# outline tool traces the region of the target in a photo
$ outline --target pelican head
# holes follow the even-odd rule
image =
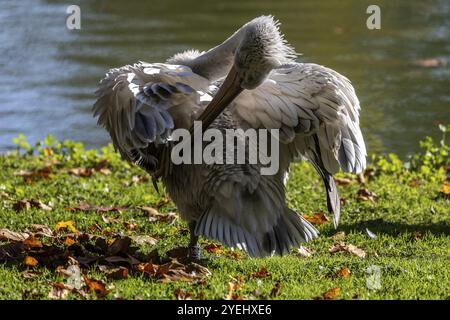
[[[247,23],[225,42],[232,40],[237,42],[234,52],[234,59],[227,76],[213,99],[198,120],[203,121],[203,128],[206,129],[210,124],[239,93],[246,89],[251,90],[262,84],[272,70],[282,65],[293,61],[296,56],[294,49],[288,45],[279,29],[279,22],[275,20],[272,16],[261,16]]]
[[[287,44],[279,29],[279,22],[275,20],[272,16],[262,16],[252,20],[242,27],[243,32],[242,39],[237,47],[235,52],[234,63],[231,70],[236,72],[240,82],[240,86],[244,89],[253,89],[260,85],[266,78],[272,69],[276,68],[286,63],[292,62],[296,56],[293,48]]]

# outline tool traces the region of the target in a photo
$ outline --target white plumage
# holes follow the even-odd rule
[[[262,16],[246,24],[220,45],[205,52],[191,50],[176,55],[163,63],[140,63],[110,70],[99,85],[94,112],[99,122],[110,134],[114,145],[125,159],[133,161],[157,178],[161,178],[168,192],[177,205],[182,218],[189,222],[191,233],[190,249],[193,256],[197,256],[197,237],[201,235],[247,251],[252,257],[287,253],[291,247],[318,237],[317,229],[286,206],[284,184],[291,162],[303,158],[311,162],[320,174],[326,187],[328,208],[334,215],[335,227],[339,222],[340,205],[337,189],[332,176],[341,169],[346,172],[361,173],[366,165],[366,149],[359,125],[359,101],[349,80],[335,71],[319,65],[294,62],[294,52],[279,31],[279,25],[272,17]],[[205,130],[209,126],[222,131],[229,129],[280,129],[280,171],[274,175],[264,176],[259,173],[260,164],[227,165],[172,165],[168,156],[171,146],[169,139],[174,128],[190,129],[195,119],[203,121]]]

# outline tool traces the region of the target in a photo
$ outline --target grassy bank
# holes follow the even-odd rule
[[[372,157],[364,178],[340,175],[338,181],[343,206],[342,221],[336,231],[327,219],[325,195],[318,176],[307,163],[294,165],[287,188],[289,205],[315,223],[321,234],[320,238],[287,256],[252,260],[243,252],[234,252],[202,238],[201,243],[208,258],[200,266],[184,261],[184,248],[188,242],[187,226],[173,214],[177,208],[164,194],[158,195],[143,171],[120,160],[110,147],[86,151],[80,143],[55,141],[49,136],[44,142],[31,148],[22,137],[15,140],[19,151],[0,156],[0,299],[97,299],[174,299],[178,298],[207,299],[235,298],[241,299],[450,299],[450,227],[449,186],[446,182],[449,167],[449,147],[443,142],[434,142],[427,138],[421,143],[423,151],[404,163],[394,155]]]

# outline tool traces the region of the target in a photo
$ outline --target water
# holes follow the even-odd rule
[[[0,153],[14,148],[11,138],[23,132],[31,143],[41,140],[49,133],[60,139],[82,140],[88,147],[99,147],[110,141],[103,129],[97,127],[91,113],[96,84],[108,69],[141,60],[152,62],[162,61],[177,52],[190,48],[205,50],[219,43],[245,22],[261,14],[274,14],[282,23],[282,29],[289,41],[302,55],[299,60],[322,64],[335,69],[352,80],[363,107],[361,125],[370,152],[395,152],[403,156],[418,150],[418,141],[427,134],[439,138],[438,123],[450,123],[450,71],[448,66],[450,62],[450,3],[446,0],[412,1],[316,1],[310,0],[270,1],[266,0],[236,1],[211,1],[185,0],[139,1],[135,0],[73,1],[81,6],[82,30],[66,30],[66,10],[68,3],[57,1],[21,0],[0,0]],[[366,27],[366,7],[375,2],[381,7],[382,30],[369,31]],[[412,64],[416,59],[440,59],[448,64],[430,69]]]

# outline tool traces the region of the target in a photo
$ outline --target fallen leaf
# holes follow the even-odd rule
[[[351,273],[349,268],[347,267],[345,267],[343,268],[337,272],[336,276],[339,277],[346,278],[350,277],[350,275]]]
[[[143,213],[146,213],[148,217],[150,222],[155,222],[155,221],[167,223],[171,223],[175,222],[178,218],[178,216],[175,212],[161,213],[156,209],[151,207],[147,207],[145,206],[139,208],[145,212]]]
[[[243,297],[237,293],[235,292],[241,290],[241,288],[239,284],[233,282],[229,282],[228,285],[228,292],[226,296],[225,295],[225,300],[243,300]]]
[[[121,212],[128,207],[124,206],[114,206],[110,207],[104,206],[92,205],[84,203],[81,203],[76,206],[67,208],[66,209],[66,210],[71,211],[83,211],[108,212]]]
[[[334,300],[338,295],[339,297],[340,292],[340,288],[338,287],[334,287],[336,288],[332,288],[322,294],[322,297],[326,300]]]
[[[417,178],[413,178],[408,182],[408,186],[412,188],[413,188],[417,187],[420,183],[419,179]]]
[[[56,283],[52,283],[52,288],[49,293],[48,296],[49,299],[65,299],[69,294],[71,290],[71,288],[69,289],[64,283],[60,282],[54,282]]]
[[[76,168],[72,168],[67,170],[68,173],[76,176],[83,177],[88,177],[92,176],[94,170],[92,168],[84,167],[78,167]]]
[[[332,245],[329,250],[330,253],[332,254],[338,252],[347,252],[357,256],[361,258],[364,258],[366,255],[366,253],[361,249],[351,244],[348,244],[348,245],[342,242],[341,243]]]
[[[184,290],[178,288],[174,290],[174,293],[178,301],[179,300],[192,300],[193,296],[193,294]]]
[[[73,238],[69,237],[66,237],[63,243],[68,246],[74,245],[76,242]]]
[[[13,209],[14,210],[17,212],[31,209],[31,203],[29,201],[25,200],[20,200],[16,202],[12,205]]]
[[[28,170],[21,170],[13,173],[13,175],[22,177],[25,183],[31,183],[37,180],[42,179],[50,179],[49,175],[53,172],[53,170],[52,166],[46,166],[46,167],[38,169]]]
[[[97,171],[104,175],[108,175],[112,174],[112,171],[110,169],[106,168],[102,168],[99,170]]]
[[[37,236],[54,237],[54,234],[50,227],[46,225],[38,224],[34,224],[31,226],[31,230],[34,235]]]
[[[51,211],[53,209],[50,206],[44,203],[39,200],[30,200],[31,206],[34,207],[47,211]]]
[[[325,214],[319,212],[317,213],[316,213],[312,216],[307,215],[303,215],[304,218],[311,223],[317,225],[321,225],[328,222],[329,220],[325,215]]]
[[[280,281],[276,281],[278,282],[275,282],[274,286],[271,291],[270,293],[270,297],[274,298],[278,296],[279,296],[281,288],[281,284]]]
[[[80,232],[76,229],[75,225],[75,221],[70,220],[68,221],[62,221],[58,222],[55,226],[55,231],[58,232],[62,230],[70,231],[71,232],[76,233]]]
[[[168,257],[176,259],[181,260],[185,259],[188,255],[189,251],[187,247],[177,247],[173,248],[166,253]]]
[[[24,265],[34,267],[38,265],[38,260],[33,257],[29,256],[26,256],[23,261],[23,263]]]
[[[336,177],[334,179],[336,184],[340,186],[346,186],[351,184],[355,184],[357,181],[353,179],[344,178],[340,178]]]
[[[38,200],[20,200],[13,204],[13,209],[18,212],[24,210],[28,210],[33,207],[48,211],[51,211],[52,209],[51,207]]]
[[[88,276],[83,276],[85,282],[89,290],[94,292],[98,298],[102,298],[109,294],[110,292],[111,291],[107,290],[105,285],[102,281],[87,277]]]
[[[422,239],[423,235],[421,232],[417,231],[413,233],[413,237],[412,237],[414,241],[418,241],[418,240]]]
[[[164,283],[176,281],[184,281],[191,282],[202,278],[206,276],[210,276],[211,272],[207,268],[194,263],[186,265],[180,263],[175,259],[170,262],[161,265],[150,263],[141,263],[134,266],[134,270],[155,278]]]
[[[221,254],[223,253],[222,246],[219,244],[214,243],[210,243],[204,246],[205,251],[210,252],[208,253]]]
[[[265,267],[261,267],[257,272],[251,273],[251,277],[261,279],[265,278],[269,276],[270,276],[270,274]]]
[[[358,190],[356,199],[359,201],[370,201],[374,203],[375,201],[376,196],[375,193],[372,192],[365,188],[362,188]]]
[[[131,238],[136,244],[141,245],[146,245],[144,244],[150,245],[154,245],[156,244],[158,240],[150,236],[144,235],[138,235],[136,236],[131,236]]]
[[[442,186],[439,192],[445,197],[446,197],[446,198],[450,196],[450,183],[447,181],[445,181]]]
[[[29,248],[42,248],[43,245],[42,245],[41,241],[40,241],[33,236],[35,235],[31,235],[31,236],[24,240],[23,243],[23,244]]]
[[[132,231],[137,229],[138,228],[138,224],[134,223],[130,223],[130,222],[125,221],[124,220],[123,225],[127,230]]]
[[[7,229],[0,229],[0,241],[6,241],[4,240],[11,241],[22,241],[26,240],[26,239],[31,236],[27,233],[19,232],[14,232]]]
[[[128,277],[128,269],[124,267],[117,267],[99,266],[100,271],[102,271],[108,278],[116,280],[125,279],[129,278]]]
[[[446,61],[444,59],[438,58],[427,58],[425,59],[419,59],[412,62],[413,64],[417,66],[429,68],[442,66],[446,65]]]
[[[130,237],[117,237],[113,242],[108,248],[107,251],[109,255],[126,254],[130,253],[130,249],[132,241]]]
[[[304,246],[301,246],[301,247],[297,249],[297,251],[295,255],[301,257],[308,258],[312,256],[315,252],[315,251],[311,249]]]
[[[103,215],[101,216],[104,223],[105,222],[107,224],[115,223],[119,223],[120,221],[120,219],[112,217],[108,217]]]
[[[37,276],[41,276],[43,274],[42,272],[30,269],[27,269],[22,272],[21,271],[21,276],[26,279],[31,279]]]

